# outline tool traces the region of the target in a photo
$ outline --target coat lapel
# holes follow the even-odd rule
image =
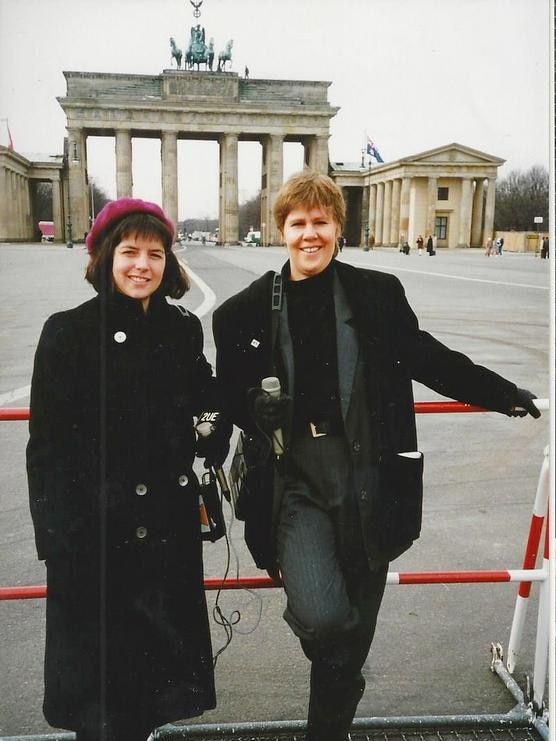
[[[353,388],[354,379],[359,353],[359,345],[356,331],[352,323],[353,313],[344,289],[336,271],[334,277],[334,297],[336,320],[336,327],[339,387],[342,415],[345,422]]]

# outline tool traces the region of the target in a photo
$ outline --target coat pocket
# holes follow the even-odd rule
[[[382,515],[378,537],[384,550],[390,550],[410,543],[419,537],[422,519],[423,481],[422,480],[424,459],[420,450],[403,452],[386,452],[381,457],[378,465],[380,498],[382,505]]]

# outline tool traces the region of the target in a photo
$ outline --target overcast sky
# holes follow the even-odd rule
[[[548,168],[550,115],[549,70],[550,0],[203,0],[200,21],[219,52],[230,37],[234,40],[232,71],[242,74],[247,64],[251,78],[330,80],[329,102],[341,108],[331,123],[330,160],[360,162],[365,131],[373,140],[385,162],[456,141],[508,160],[499,174],[540,164]],[[183,50],[194,22],[190,0],[0,0],[0,119],[8,119],[15,149],[22,153],[62,153],[66,117],[55,99],[66,91],[62,70],[158,74],[170,65],[169,36],[173,36]],[[217,215],[218,147],[214,142],[178,142],[179,218]],[[160,160],[158,140],[133,140],[134,195],[160,202]],[[89,174],[115,198],[114,142],[110,137],[89,140]],[[255,195],[260,181],[260,144],[239,143],[239,200]],[[285,147],[285,175],[300,168],[302,160],[300,144]],[[0,120],[0,144],[7,144],[6,123]]]

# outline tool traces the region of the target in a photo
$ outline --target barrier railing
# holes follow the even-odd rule
[[[549,532],[547,512],[549,489],[549,448],[546,446],[539,476],[522,569],[424,572],[388,572],[387,585],[490,583],[519,582],[519,586],[508,647],[507,663],[504,667],[502,646],[498,643],[491,645],[491,670],[500,677],[517,702],[515,707],[509,714],[494,716],[437,716],[396,719],[383,718],[381,726],[434,727],[441,721],[466,725],[526,722],[534,728],[542,738],[548,741],[548,713],[543,700],[547,673],[550,629],[549,622]],[[515,669],[520,650],[532,582],[540,582],[532,694],[526,698],[512,676]],[[204,579],[205,590],[263,589],[280,587],[282,582],[258,576],[220,579]],[[485,408],[456,402],[415,402],[415,412],[419,414],[489,412]],[[45,598],[47,593],[45,584],[33,586],[0,587],[0,601]],[[29,407],[0,408],[0,421],[23,421],[29,419]],[[227,728],[226,724],[206,728],[213,732],[233,734],[241,729],[252,733],[256,724],[236,724]],[[543,559],[543,566],[537,570],[536,565],[544,522],[546,523]],[[204,726],[182,726],[180,736],[199,736]],[[280,723],[281,730],[302,730],[303,725],[296,722]],[[543,412],[549,409],[548,399],[537,399],[534,404]],[[354,729],[364,721],[355,719]],[[61,734],[59,738],[72,738],[71,734]],[[262,724],[271,731],[273,723]],[[162,732],[161,737],[169,737],[167,732]],[[374,727],[370,722],[364,728]]]

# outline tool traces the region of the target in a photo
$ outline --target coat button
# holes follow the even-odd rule
[[[142,526],[141,526],[137,528],[135,532],[136,536],[138,539],[142,539],[146,538],[148,532],[146,528]]]
[[[178,477],[178,484],[183,487],[187,486],[187,485],[189,481],[188,477],[184,474]]]
[[[126,341],[127,337],[126,333],[122,331],[117,331],[114,335],[114,340],[118,343],[122,343]]]
[[[359,453],[361,449],[361,444],[358,442],[360,441],[355,440],[352,445],[353,450],[355,453]]]
[[[148,490],[146,485],[141,483],[136,486],[135,491],[137,495],[142,496],[146,494]]]

